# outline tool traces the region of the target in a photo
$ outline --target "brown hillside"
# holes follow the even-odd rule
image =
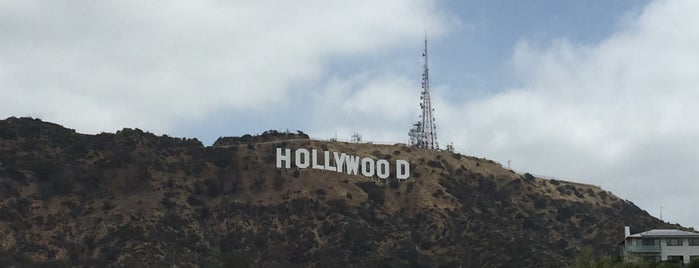
[[[158,136],[138,130],[124,129],[114,134],[84,135],[40,120],[10,118],[0,122],[0,265],[20,267],[47,264],[73,266],[183,266],[326,267],[330,266],[367,267],[564,267],[582,246],[592,246],[596,254],[615,254],[617,243],[622,240],[624,224],[639,230],[669,226],[632,204],[594,186],[539,178],[506,170],[495,162],[442,151],[420,149],[399,145],[379,145],[309,140],[305,134],[288,134],[271,131],[259,136],[221,138],[213,147],[205,147],[197,140]],[[411,163],[411,178],[398,182],[393,175],[387,180],[314,169],[279,169],[275,167],[276,147],[325,150],[389,160],[404,159]]]

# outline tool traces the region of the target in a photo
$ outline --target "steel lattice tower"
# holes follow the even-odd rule
[[[425,37],[425,44],[423,53],[424,63],[422,77],[422,81],[421,104],[420,103],[421,111],[420,118],[417,123],[413,125],[409,132],[411,146],[412,145],[420,147],[432,149],[439,149],[437,139],[435,119],[433,114],[434,110],[431,103],[430,94],[429,72],[427,44],[427,40]]]

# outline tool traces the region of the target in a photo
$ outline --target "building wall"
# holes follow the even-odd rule
[[[699,246],[689,246],[689,239],[685,238],[682,238],[683,241],[682,246],[667,246],[667,238],[656,238],[655,245],[660,245],[660,253],[629,253],[625,251],[624,254],[625,260],[631,262],[639,262],[643,261],[644,256],[649,256],[660,255],[662,261],[668,260],[668,256],[683,256],[684,263],[689,263],[692,256],[699,256]],[[642,238],[629,238],[625,241],[625,245],[630,246],[642,246]]]
[[[687,238],[683,238],[683,246],[667,246],[667,239],[663,238],[661,241],[661,260],[667,260],[669,256],[675,255],[675,256],[679,255],[684,257],[684,262],[688,264],[690,260],[690,256],[699,256],[699,246],[689,246],[689,242]]]

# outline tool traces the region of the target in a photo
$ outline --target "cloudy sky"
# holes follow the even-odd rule
[[[421,53],[425,31],[429,38],[432,87],[440,144],[453,143],[459,152],[511,164],[515,170],[597,185],[633,202],[659,218],[661,209],[665,220],[699,228],[699,213],[689,212],[699,201],[699,183],[695,163],[699,162],[699,33],[699,0],[629,0],[607,1],[496,0],[246,1],[18,1],[0,0],[0,117],[19,116],[39,117],[85,133],[113,132],[124,127],[136,127],[160,134],[198,138],[208,145],[218,137],[259,133],[267,129],[301,130],[317,138],[348,139],[355,130],[367,140],[390,143],[407,141],[407,130],[417,118],[420,91]]]

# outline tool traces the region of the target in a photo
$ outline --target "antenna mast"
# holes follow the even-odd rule
[[[355,131],[351,137],[351,141],[354,143],[360,143],[362,140],[362,136],[358,133],[356,132]]]
[[[435,119],[433,114],[434,110],[432,107],[430,96],[429,71],[428,60],[427,39],[425,36],[424,50],[422,55],[424,59],[424,63],[422,76],[422,80],[421,105],[420,103],[421,111],[420,120],[410,129],[409,133],[411,145],[432,149],[439,149],[437,140]]]

